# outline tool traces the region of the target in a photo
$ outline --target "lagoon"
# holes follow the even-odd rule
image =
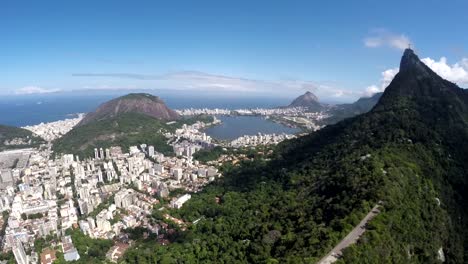
[[[300,132],[300,128],[292,128],[272,121],[260,116],[220,116],[216,118],[221,119],[222,123],[220,124],[206,129],[206,134],[216,139],[223,140],[232,140],[245,135],[257,135],[258,133],[267,134],[282,134],[280,133],[292,134]]]

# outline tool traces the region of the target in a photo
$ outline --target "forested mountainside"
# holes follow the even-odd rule
[[[344,251],[341,263],[441,263],[467,263],[466,249],[467,204],[468,140],[468,96],[466,91],[441,78],[420,61],[413,51],[408,48],[402,57],[400,71],[385,91],[378,103],[370,112],[337,123],[303,137],[282,143],[276,151],[272,160],[259,160],[224,169],[225,177],[194,196],[182,209],[170,213],[192,224],[185,231],[181,230],[173,234],[171,244],[163,246],[148,238],[126,253],[124,260],[128,263],[254,263],[315,263],[345,236],[375,204],[381,203],[381,212],[370,222],[364,235],[357,243]],[[161,217],[156,210],[153,217]]]

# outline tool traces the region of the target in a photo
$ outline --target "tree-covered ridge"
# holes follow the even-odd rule
[[[42,139],[32,133],[32,132],[25,129],[10,126],[0,125],[0,151],[2,150],[20,148],[26,148],[35,147],[44,142]]]
[[[277,149],[275,158],[270,161],[261,160],[245,163],[238,167],[224,167],[224,178],[196,195],[178,212],[178,216],[188,222],[200,220],[186,231],[180,231],[169,246],[161,246],[152,241],[148,241],[129,251],[124,258],[127,263],[243,263],[315,263],[323,256],[356,225],[364,214],[378,201],[382,201],[382,212],[369,224],[367,231],[359,243],[345,250],[341,263],[440,263],[443,258],[449,263],[465,263],[468,257],[464,255],[468,236],[465,230],[467,215],[466,201],[468,142],[468,117],[466,92],[427,70],[411,51],[405,53],[402,62],[403,68],[387,89],[376,107],[369,113],[340,122],[304,137],[282,143]]]

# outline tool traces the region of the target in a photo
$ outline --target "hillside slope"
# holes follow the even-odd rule
[[[27,130],[20,128],[2,125],[0,125],[0,151],[10,149],[25,148],[36,147],[40,144],[45,141],[38,137],[31,132]]]
[[[179,211],[172,214],[189,222],[202,218],[199,222],[173,238],[172,244],[162,247],[149,241],[127,252],[125,259],[129,264],[160,260],[169,263],[217,262],[222,263],[315,263],[355,226],[365,213],[378,202],[382,201],[381,213],[372,220],[359,243],[345,250],[341,263],[440,263],[444,258],[447,263],[466,263],[467,234],[465,229],[467,216],[468,144],[468,99],[466,91],[439,77],[422,63],[412,50],[406,50],[402,58],[400,70],[372,111],[330,126],[304,137],[282,143],[272,161],[256,161],[232,168],[225,168],[223,179],[195,196]]]
[[[341,104],[334,106],[332,106],[329,110],[330,117],[322,121],[326,124],[333,124],[347,118],[353,117],[361,114],[369,112],[378,102],[383,93],[377,93],[369,97],[361,97],[355,102],[348,104]]]
[[[168,108],[162,100],[158,97],[150,94],[140,93],[133,93],[112,100],[102,104],[93,112],[86,114],[85,118],[77,125],[80,126],[93,122],[115,117],[120,114],[127,113],[138,113],[147,115],[157,119],[168,121],[172,120],[176,120],[180,118],[176,112]]]

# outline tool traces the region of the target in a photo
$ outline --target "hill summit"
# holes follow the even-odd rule
[[[323,107],[319,101],[318,97],[316,95],[309,91],[307,91],[307,92],[293,100],[289,106],[287,107],[305,107],[310,109],[314,111],[320,111]]]
[[[114,99],[102,104],[93,112],[88,113],[82,121],[77,125],[80,126],[96,121],[113,118],[120,114],[127,113],[135,113],[144,114],[157,119],[167,121],[180,119],[180,117],[176,112],[166,106],[163,100],[156,96],[145,93],[133,93]]]

